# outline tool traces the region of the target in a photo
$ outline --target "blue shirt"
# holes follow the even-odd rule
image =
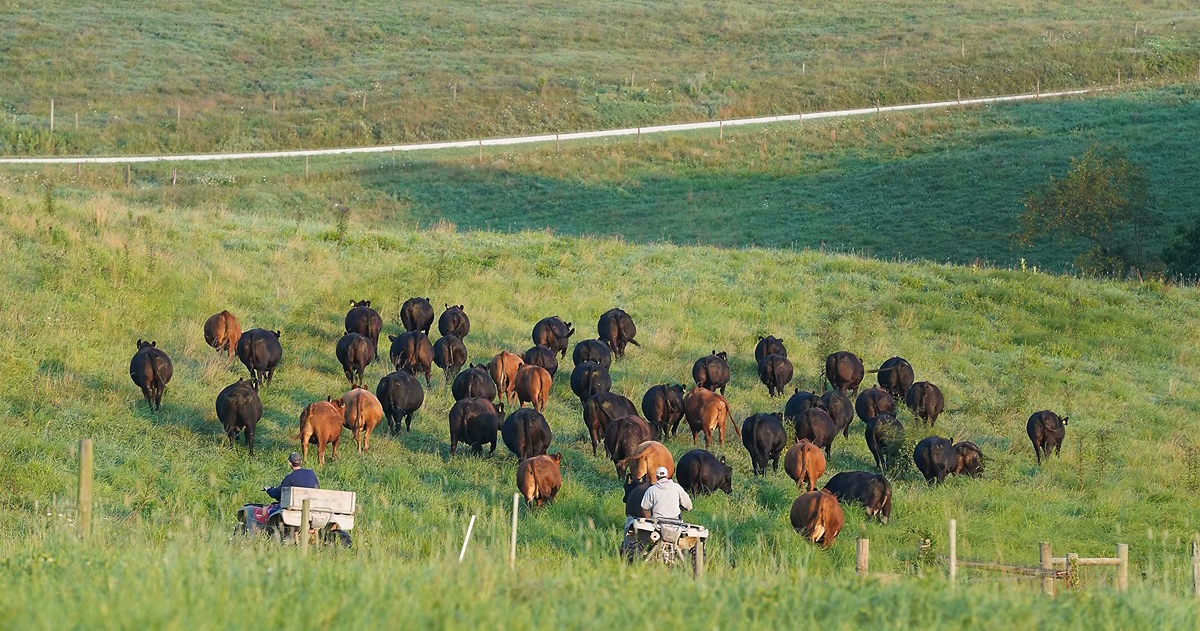
[[[314,471],[310,469],[300,468],[293,471],[285,476],[279,486],[270,488],[266,491],[268,495],[277,501],[281,500],[281,492],[283,488],[291,487],[314,488],[320,488],[317,478]]]

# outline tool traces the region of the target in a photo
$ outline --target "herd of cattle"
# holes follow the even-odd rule
[[[433,364],[443,370],[455,402],[448,415],[451,456],[461,441],[479,455],[486,443],[494,453],[498,436],[518,459],[517,486],[530,506],[553,501],[561,486],[561,454],[547,454],[553,435],[543,414],[560,357],[565,358],[575,328],[555,315],[537,322],[532,331],[534,345],[521,356],[503,350],[486,365],[466,365],[470,321],[462,305],[447,306],[436,322],[441,338],[432,344],[428,336],[434,321],[434,309],[427,298],[411,298],[402,305],[400,315],[405,332],[390,338],[389,360],[396,370],[381,379],[373,394],[364,388],[364,371],[375,359],[384,321],[367,300],[353,302],[335,352],[351,388],[342,398],[313,402],[301,412],[299,440],[306,460],[310,443],[316,445],[319,463],[324,464],[327,444],[335,457],[343,429],[351,429],[358,451],[368,450],[371,431],[386,418],[390,432],[409,429],[426,396],[417,376],[423,374],[428,388]],[[781,454],[785,471],[804,491],[791,506],[791,525],[819,546],[831,546],[845,520],[838,500],[863,504],[868,515],[887,523],[891,513],[891,484],[884,475],[866,471],[840,472],[817,490],[836,434],[847,438],[855,415],[865,423],[865,441],[881,472],[893,467],[904,443],[904,427],[895,414],[901,399],[916,417],[932,427],[946,406],[940,388],[926,381],[916,382],[913,366],[903,358],[891,357],[876,370],[878,385],[858,391],[866,372],[860,358],[844,350],[827,356],[824,374],[831,388],[820,394],[796,389],[780,413],[755,413],[733,428],[750,454],[754,475],[765,475],[769,464],[777,472]],[[627,516],[649,516],[639,505],[656,469],[663,465],[686,490],[695,493],[732,492],[732,468],[707,449],[692,449],[676,462],[661,440],[675,435],[685,419],[695,445],[701,433],[706,446],[723,441],[731,409],[724,395],[731,376],[726,353],[715,351],[693,363],[693,389],[676,384],[655,384],[643,395],[640,412],[629,398],[611,392],[610,366],[636,342],[636,327],[629,313],[613,308],[599,318],[596,338],[575,343],[570,387],[580,401],[594,455],[601,444],[624,483]],[[258,388],[270,383],[282,356],[281,333],[257,328],[242,332],[238,318],[224,310],[204,322],[204,338],[213,349],[239,358],[251,375],[222,389],[215,401],[217,415],[231,444],[241,435],[253,456],[255,428],[263,413]],[[915,446],[912,460],[930,484],[941,483],[949,474],[982,475],[984,456],[976,444],[929,436]],[[157,410],[173,371],[170,357],[153,342],[138,340],[129,373],[152,408]],[[782,340],[769,336],[760,338],[754,353],[760,379],[772,397],[782,395],[794,372]],[[1032,414],[1026,428],[1038,459],[1060,449],[1068,419],[1046,409]],[[519,407],[504,417],[505,403]]]

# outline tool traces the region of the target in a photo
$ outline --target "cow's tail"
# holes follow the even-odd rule
[[[741,438],[740,429],[737,422],[733,420],[731,410],[727,400],[722,396],[720,400],[724,410],[725,418],[726,423],[731,424],[736,435]]]
[[[826,503],[824,500],[825,491],[818,491],[817,507],[813,521],[813,527],[809,538],[815,543],[823,538],[826,533],[825,518],[826,520]]]
[[[627,342],[636,346],[640,347],[640,343],[639,343],[634,339],[631,338],[627,340]]]
[[[532,475],[533,491],[534,491],[532,500],[527,498],[527,502],[533,503],[541,498],[541,494],[539,482],[538,483],[539,478],[536,465],[536,461],[532,461],[528,469],[529,475]]]

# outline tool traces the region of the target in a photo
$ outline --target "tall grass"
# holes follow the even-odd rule
[[[6,527],[0,533],[0,614],[22,626],[237,626],[340,623],[460,626],[540,626],[647,619],[726,626],[811,619],[837,626],[902,626],[968,619],[1003,628],[1051,618],[1076,627],[1187,626],[1197,616],[1185,593],[1187,541],[1196,528],[1190,487],[1200,364],[1200,299],[1195,289],[917,263],[899,264],[811,252],[637,244],[527,232],[509,235],[373,228],[351,213],[339,248],[334,214],[298,219],[266,205],[245,213],[218,206],[142,205],[105,197],[55,199],[54,216],[45,215],[40,195],[0,191],[0,289],[17,299],[0,302],[1,341],[0,466]],[[494,457],[448,457],[446,414],[452,399],[438,378],[409,435],[376,438],[368,455],[347,448],[317,472],[324,486],[358,491],[361,509],[353,552],[322,551],[305,560],[261,542],[226,541],[237,505],[265,498],[258,489],[281,478],[303,405],[347,388],[333,354],[348,298],[371,298],[394,334],[399,304],[413,294],[465,305],[474,325],[466,343],[473,361],[529,346],[532,322],[554,313],[574,322],[584,337],[598,314],[616,304],[634,314],[642,346],[614,366],[614,390],[636,400],[655,382],[687,382],[691,361],[715,348],[731,352],[733,420],[782,407],[757,382],[751,355],[757,334],[781,335],[797,368],[797,386],[816,386],[823,352],[832,347],[854,350],[873,366],[898,353],[944,390],[948,407],[935,433],[975,441],[989,458],[983,480],[955,479],[933,490],[912,477],[896,481],[894,522],[882,527],[850,507],[842,539],[828,553],[813,549],[792,532],[786,516],[796,489],[781,472],[752,479],[748,457],[736,440],[712,448],[734,465],[734,493],[697,498],[693,519],[713,529],[707,581],[623,566],[614,559],[622,517],[621,490],[610,463],[589,455],[577,403],[560,375],[546,413],[564,458],[565,485],[557,505],[522,516],[519,572],[511,578],[502,564],[516,461],[500,446]],[[1080,591],[1046,601],[1027,583],[973,575],[959,591],[946,590],[939,567],[915,563],[916,539],[928,535],[942,551],[946,519],[959,519],[961,556],[1031,564],[1039,540],[1053,541],[1055,553],[1108,554],[1118,541],[1131,544],[1131,595],[1111,594],[1107,569],[1090,571]],[[274,383],[265,388],[257,454],[223,446],[211,401],[242,369],[203,345],[200,325],[223,307],[241,316],[243,326],[283,330],[284,360]],[[97,544],[81,547],[69,538],[76,440],[95,439]],[[147,412],[125,369],[137,338],[154,339],[175,361],[162,412]],[[1029,413],[1045,407],[1072,415],[1062,456],[1036,467],[1023,427]],[[829,473],[871,467],[858,422],[849,439],[835,442]],[[852,576],[854,535],[872,538],[872,570],[901,576],[893,582],[858,582]],[[480,517],[466,566],[451,563],[471,514]],[[693,446],[685,437],[666,441],[676,458]],[[932,434],[905,412],[901,417],[914,436]]]

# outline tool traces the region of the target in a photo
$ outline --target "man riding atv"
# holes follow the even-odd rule
[[[277,502],[280,501],[282,489],[287,487],[320,488],[317,478],[313,470],[302,467],[303,461],[301,454],[292,451],[287,460],[293,470],[286,475],[277,487],[262,487],[264,491]]]
[[[666,467],[660,467],[655,472],[656,482],[647,489],[643,497],[641,509],[651,511],[651,518],[661,518],[677,520],[681,519],[683,509],[691,511],[693,507],[690,497],[682,487],[671,480]]]

